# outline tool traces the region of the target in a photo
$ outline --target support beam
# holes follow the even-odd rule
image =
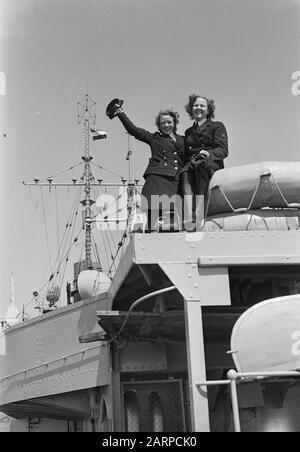
[[[181,263],[159,262],[159,265],[170,280],[177,288],[183,297],[184,299],[192,301],[195,300],[200,300],[202,306],[219,306],[217,305],[228,306],[231,304],[228,272],[228,268],[224,267],[210,268],[200,267],[199,269],[196,263]]]
[[[186,331],[186,341],[188,368],[190,403],[191,427],[193,432],[210,432],[208,400],[207,397],[207,392],[202,391],[201,393],[197,390],[196,383],[198,381],[206,379],[206,374],[205,357],[203,331],[202,310],[200,302],[190,301],[184,300],[185,319]]]
[[[124,431],[124,428],[122,416],[122,394],[121,390],[120,367],[120,350],[114,347],[111,347],[112,366],[111,375],[112,399],[112,408],[113,430],[115,432],[120,432]]]

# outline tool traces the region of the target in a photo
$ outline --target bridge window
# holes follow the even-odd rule
[[[138,432],[140,431],[139,420],[139,413],[137,397],[136,392],[133,390],[129,390],[125,392],[124,399],[124,406],[125,424],[125,428],[127,432]]]
[[[155,432],[164,432],[164,428],[163,411],[161,398],[158,392],[154,391],[156,392],[151,392],[149,395],[149,400],[150,410],[152,422],[152,431]]]
[[[232,305],[239,306],[250,306],[266,299],[300,293],[300,265],[291,265],[287,266],[255,266],[229,267],[229,276]]]

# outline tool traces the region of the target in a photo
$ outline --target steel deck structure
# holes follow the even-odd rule
[[[228,347],[228,336],[235,321],[241,313],[232,307],[229,277],[230,267],[254,267],[258,266],[285,267],[300,265],[300,231],[283,231],[170,233],[132,234],[108,292],[90,299],[81,301],[27,321],[5,330],[0,339],[0,410],[11,416],[22,418],[35,416],[55,419],[74,420],[91,418],[96,409],[104,411],[97,397],[99,388],[106,406],[109,429],[113,431],[124,431],[120,390],[123,375],[164,375],[186,372],[188,376],[190,431],[209,431],[210,427],[207,394],[197,388],[197,382],[206,380],[208,368],[215,371],[233,366]],[[132,303],[141,297],[174,285],[176,290],[165,295],[148,299],[132,312],[122,333],[117,335]],[[96,338],[93,342],[83,340],[90,337]]]

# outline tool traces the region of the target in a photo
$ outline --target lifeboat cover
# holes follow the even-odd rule
[[[210,182],[208,193],[207,215],[210,216],[223,213],[233,212],[239,209],[252,210],[264,208],[282,208],[293,207],[300,208],[300,161],[290,162],[278,162],[264,162],[223,169],[215,172]]]
[[[300,370],[300,294],[298,294],[266,300],[255,305],[243,313],[233,327],[231,338],[231,351],[235,365],[238,372],[283,371]]]

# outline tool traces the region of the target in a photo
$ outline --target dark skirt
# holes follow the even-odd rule
[[[168,213],[178,211],[176,212],[181,212],[181,199],[178,193],[178,188],[179,182],[178,178],[168,176],[152,175],[148,175],[145,179],[145,183],[142,191],[141,210],[147,214],[147,231],[156,230],[157,221],[159,217],[163,217]],[[163,198],[157,199],[163,196]]]
[[[142,210],[148,210],[143,207],[148,204],[149,208],[151,205],[151,195],[159,195],[157,196],[167,195],[168,197],[172,197],[178,193],[178,179],[169,176],[151,175],[147,175],[145,181],[145,183],[142,190],[141,195],[148,201],[144,203],[142,198]]]

